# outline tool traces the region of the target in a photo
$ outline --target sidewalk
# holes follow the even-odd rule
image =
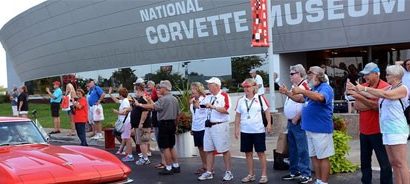
[[[55,134],[51,135],[51,140],[54,142],[58,142],[64,144],[79,144],[79,140],[77,136],[68,136],[68,129],[63,129],[61,134]],[[353,163],[360,165],[360,142],[357,138],[349,142],[351,148],[349,154],[347,158]],[[268,135],[266,138],[266,144],[267,148],[266,155],[268,161],[273,161],[273,151],[276,147],[276,143],[278,138],[277,135]],[[236,158],[245,158],[244,153],[240,153],[240,141],[235,139],[233,135],[233,124],[231,124],[231,144],[232,142],[231,151],[231,155]],[[100,139],[96,140],[94,139],[90,139],[87,135],[87,143],[92,146],[104,147],[104,139]],[[380,168],[376,158],[375,154],[373,154],[372,162],[373,170],[380,170]],[[410,160],[410,146],[407,147],[408,151],[408,160]],[[152,141],[151,146],[152,148],[156,148],[156,143]],[[48,129],[44,129],[48,132],[52,131],[52,129]],[[257,155],[255,153],[254,157],[257,159]],[[410,168],[410,163],[409,166]]]

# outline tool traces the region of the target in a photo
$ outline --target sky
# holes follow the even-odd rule
[[[0,28],[10,20],[17,15],[34,6],[40,4],[40,3],[46,1],[44,0],[0,0]],[[1,45],[0,52],[0,86],[2,86],[6,87],[7,85],[7,78],[6,61],[6,57],[5,52],[2,46]]]

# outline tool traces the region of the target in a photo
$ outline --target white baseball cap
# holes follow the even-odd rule
[[[144,80],[142,78],[138,78],[133,84],[135,85],[136,84],[144,83]]]
[[[219,86],[221,86],[221,82],[219,78],[215,77],[213,77],[208,80],[206,80],[207,83],[211,83],[216,84]]]

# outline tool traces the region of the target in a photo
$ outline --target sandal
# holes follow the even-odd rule
[[[195,173],[195,174],[199,175],[204,173],[205,171],[206,173],[206,168],[198,168]]]
[[[55,134],[62,133],[58,130],[56,131],[52,131],[48,134]]]
[[[156,169],[164,169],[165,167],[165,165],[161,163],[157,164],[154,166]]]

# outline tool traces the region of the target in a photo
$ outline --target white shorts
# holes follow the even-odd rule
[[[316,156],[318,159],[322,159],[327,158],[335,154],[335,152],[333,140],[333,134],[331,133],[316,133],[308,131],[306,131],[307,139],[308,142],[309,156],[312,157]]]
[[[222,123],[213,126],[210,128],[205,128],[204,139],[204,151],[208,152],[217,150],[216,151],[219,153],[223,153],[230,150],[230,134],[229,123]]]
[[[19,114],[18,109],[17,111],[17,106],[11,106],[12,108],[12,115],[14,116],[18,116]]]
[[[93,108],[89,107],[88,110],[88,123],[92,125],[94,125],[94,122],[92,116],[93,118],[92,110],[91,109]]]
[[[131,125],[129,121],[125,121],[124,125],[123,126],[123,132],[121,134],[121,138],[124,139],[130,139],[131,137]]]
[[[408,134],[387,134],[383,133],[382,135],[383,145],[394,145],[407,144],[407,142]]]

